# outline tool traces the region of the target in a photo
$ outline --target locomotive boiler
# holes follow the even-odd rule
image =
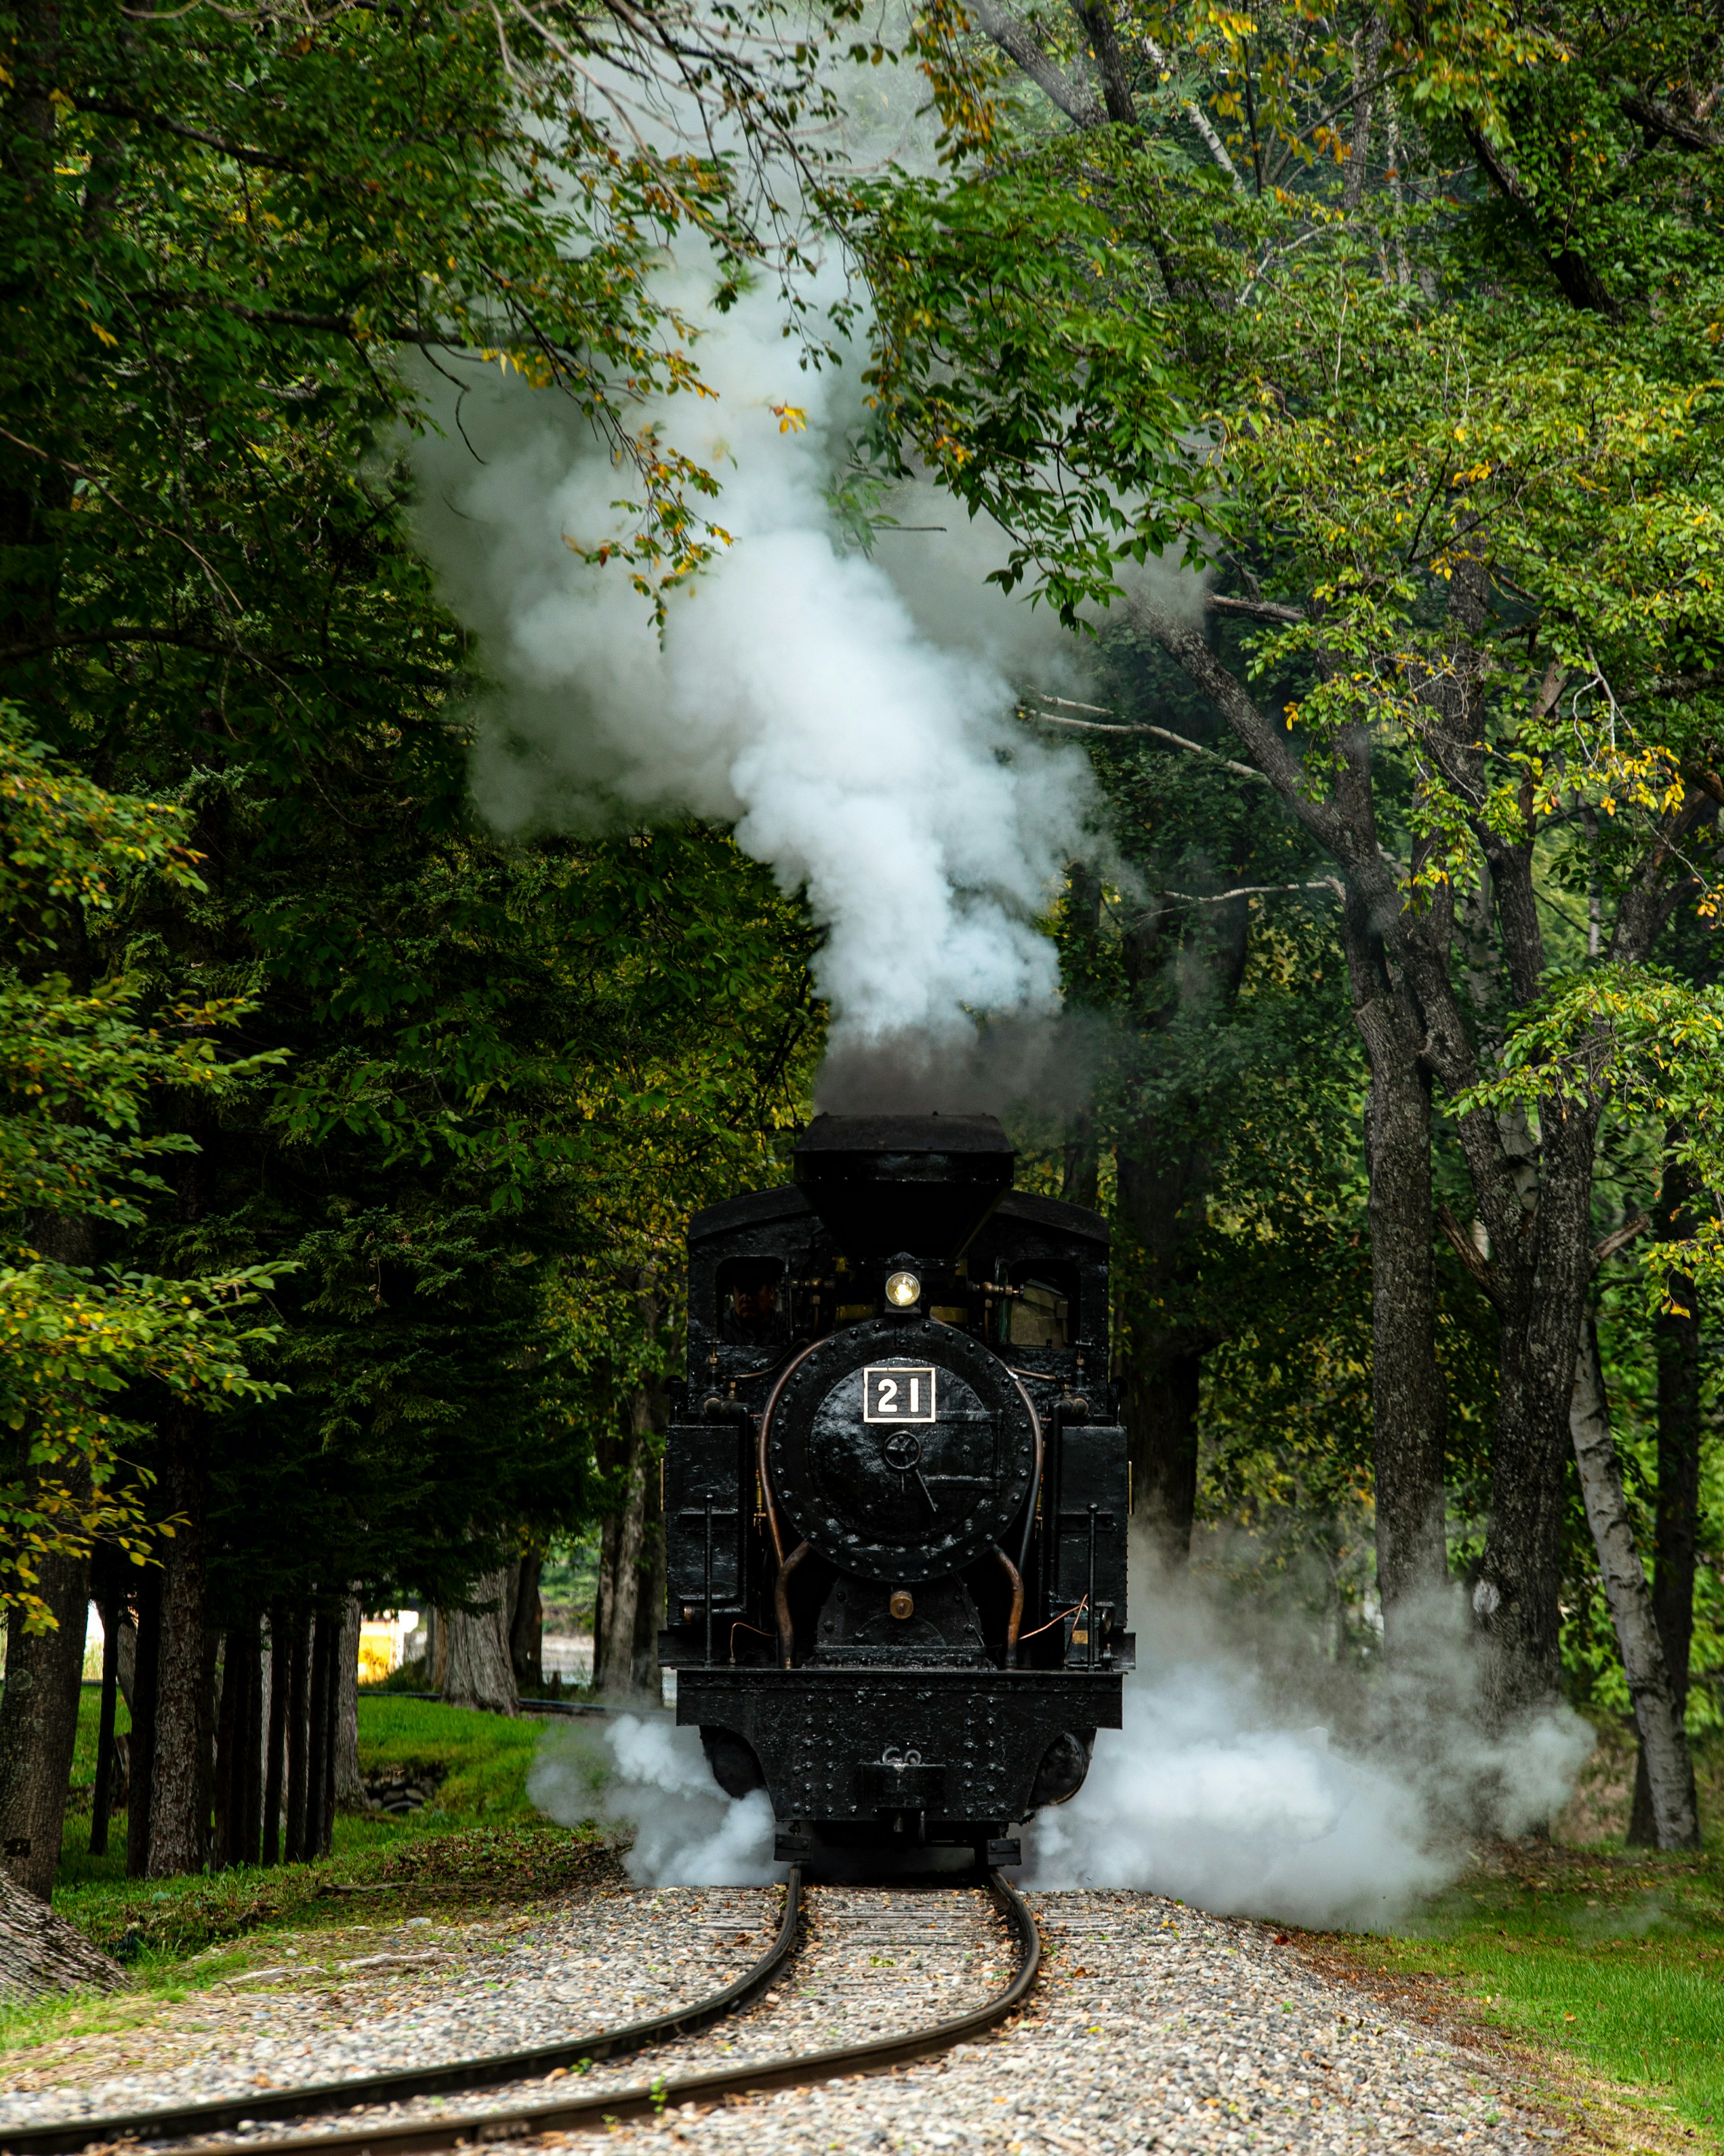
[[[696,1214],[690,1230],[687,1384],[664,1460],[669,1605],[659,1660],[677,1672],[678,1722],[697,1727],[716,1779],[734,1797],[763,1787],[773,1806],[778,1857],[831,1870],[931,1871],[1018,1861],[1008,1828],[1080,1788],[1098,1728],[1116,1727],[1134,1642],[1126,1626],[1128,1463],[1108,1383],[1108,1231],[1092,1211],[1013,1188],[1015,1155],[991,1116],[817,1116],[794,1148],[792,1184],[743,1195]]]

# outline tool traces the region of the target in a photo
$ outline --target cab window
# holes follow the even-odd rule
[[[741,1258],[722,1261],[717,1273],[718,1332],[721,1341],[730,1345],[762,1347],[781,1345],[787,1337],[783,1264],[777,1260]]]

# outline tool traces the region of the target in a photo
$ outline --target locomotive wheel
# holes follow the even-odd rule
[[[765,1777],[758,1757],[745,1740],[729,1729],[720,1727],[702,1726],[700,1734],[706,1756],[721,1789],[733,1799],[740,1799],[764,1786]]]
[[[1090,1763],[1095,1731],[1082,1732],[1065,1731],[1050,1744],[1040,1764],[1031,1789],[1030,1804],[1032,1810],[1061,1804],[1075,1795],[1085,1782]]]

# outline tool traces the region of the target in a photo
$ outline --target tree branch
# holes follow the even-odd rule
[[[1553,250],[1546,244],[1534,198],[1511,158],[1491,145],[1477,128],[1467,130],[1468,141],[1480,162],[1503,196],[1521,215],[1566,298],[1578,310],[1596,312],[1614,321],[1619,317],[1620,308],[1584,257],[1566,248]]]
[[[211,133],[157,113],[144,110],[118,100],[77,97],[72,101],[78,112],[128,121],[136,124],[158,127],[175,136],[211,148],[243,165],[300,177],[303,167],[231,143]]]
[[[1504,1296],[1501,1283],[1469,1235],[1446,1204],[1439,1204],[1436,1209],[1438,1223],[1470,1276],[1491,1301],[1499,1308],[1504,1307]]]
[[[1102,80],[1105,105],[1109,120],[1116,124],[1135,127],[1137,121],[1132,90],[1118,41],[1109,0],[1071,0],[1073,9],[1089,37]]]
[[[375,331],[362,336],[353,315],[255,306],[213,295],[174,294],[145,292],[136,295],[142,303],[170,311],[208,310],[227,312],[240,319],[260,324],[310,329],[341,336],[356,343],[408,344],[421,347],[463,349],[463,341],[444,331],[419,331],[393,325],[379,325]]]
[[[1240,598],[1206,593],[1203,603],[1210,610],[1285,624],[1302,623],[1309,618],[1302,608],[1252,598]]]
[[[1594,1270],[1653,1225],[1650,1217],[1644,1212],[1634,1216],[1602,1238],[1593,1245],[1590,1255],[1591,1265]]]
[[[1183,99],[1182,105],[1188,119],[1202,138],[1212,158],[1227,178],[1236,192],[1244,195],[1248,192],[1245,183],[1212,122],[1194,99]],[[1163,49],[1150,34],[1144,33],[1142,39],[1145,52],[1157,68],[1172,75],[1172,64]]]
[[[1202,905],[1218,904],[1240,898],[1262,895],[1280,895],[1325,890],[1339,899],[1344,900],[1344,888],[1337,877],[1325,877],[1312,881],[1270,886],[1243,886],[1211,894],[1192,894],[1168,889],[1162,895],[1184,903]]]
[[[1620,109],[1631,119],[1690,151],[1712,151],[1724,146],[1724,131],[1711,124],[1686,116],[1649,93],[1632,90],[1623,94],[1619,99]]]
[[[1113,735],[1146,735],[1216,763],[1234,775],[1263,783],[1270,783],[1261,771],[1224,757],[1219,752],[1147,722],[1107,723],[1065,717],[1050,713],[1020,709],[1020,716],[1030,722]]]
[[[995,0],[971,0],[971,10],[979,27],[1044,92],[1056,106],[1080,127],[1089,129],[1106,125],[1107,115],[1103,106],[1084,85],[1075,83],[1047,56],[1027,26]]]
[[[1319,844],[1351,870],[1363,865],[1352,858],[1360,852],[1333,803],[1310,799],[1301,767],[1274,732],[1266,725],[1247,690],[1208,648],[1201,629],[1175,619],[1151,603],[1139,599],[1132,608],[1137,619],[1224,716],[1252,757],[1255,774],[1266,779]]]

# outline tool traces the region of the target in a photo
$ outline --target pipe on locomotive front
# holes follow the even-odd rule
[[[777,1564],[781,1571],[786,1560],[767,1462],[767,1443],[772,1417],[786,1383],[799,1366],[822,1343],[817,1338],[787,1363],[781,1373],[759,1419],[757,1440],[757,1465],[762,1498]]]
[[[1025,1527],[1021,1540],[1017,1569],[1020,1578],[1028,1566],[1029,1553],[1034,1535],[1042,1496],[1042,1482],[1045,1460],[1044,1443],[1040,1419],[1032,1399],[1017,1370],[1001,1362],[1017,1384],[1030,1419],[1034,1444],[1033,1474],[1027,1504]]]
[[[1012,1599],[1008,1624],[1004,1666],[1008,1669],[1015,1668],[1018,1639],[1024,1604],[1024,1591],[1021,1573],[1004,1551],[995,1545],[994,1553],[1008,1576],[1012,1589]]]
[[[775,1585],[774,1596],[782,1666],[788,1670],[793,1667],[795,1638],[788,1604],[788,1581],[791,1574],[810,1553],[810,1545],[805,1539],[780,1564]]]

